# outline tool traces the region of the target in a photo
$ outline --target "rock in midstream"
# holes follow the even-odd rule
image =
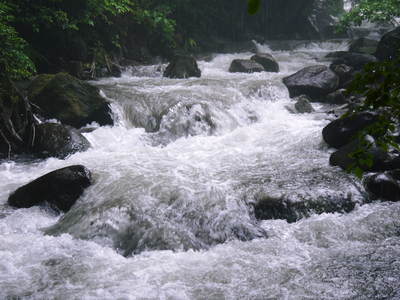
[[[279,219],[283,219],[290,223],[295,222],[303,218],[311,216],[313,214],[331,213],[338,212],[349,212],[353,210],[356,204],[353,200],[351,194],[343,195],[338,195],[323,197],[319,197],[315,199],[298,199],[294,200],[290,198],[290,196],[283,195],[277,196],[271,196],[267,194],[256,195],[254,203],[253,204],[255,217],[260,220]]]
[[[81,165],[75,165],[53,171],[19,188],[9,196],[8,202],[11,206],[19,208],[27,208],[45,203],[49,204],[51,208],[64,212],[68,212],[87,187],[89,187],[92,183],[92,179],[91,172],[85,167]]]
[[[313,100],[317,100],[336,90],[339,85],[339,79],[336,74],[332,71],[326,66],[322,65],[317,65],[304,68],[292,75],[287,77],[283,78],[283,83],[287,86],[291,98],[302,95],[307,95]]]

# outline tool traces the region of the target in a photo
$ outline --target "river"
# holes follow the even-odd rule
[[[329,165],[330,150],[322,140],[321,130],[334,117],[325,113],[330,107],[314,103],[316,112],[309,114],[293,114],[293,103],[281,79],[304,67],[317,64],[327,52],[347,49],[347,42],[343,42],[294,43],[259,45],[260,50],[271,52],[280,63],[281,73],[232,74],[227,71],[233,58],[249,58],[252,53],[218,54],[199,62],[203,77],[180,80],[162,78],[159,66],[136,67],[119,78],[109,78],[94,82],[111,102],[115,123],[114,127],[98,127],[85,135],[93,146],[86,152],[75,154],[63,160],[53,158],[38,161],[0,162],[0,299],[275,299],[400,299],[400,204],[378,202],[359,206],[365,196],[359,180]],[[20,186],[55,169],[74,164],[83,164],[92,171],[95,181],[68,214],[60,216],[39,207],[15,210],[6,205],[9,194]],[[253,215],[250,204],[263,195],[287,198],[294,202],[348,196],[357,204],[354,212],[313,215],[293,223],[282,220],[257,221]]]

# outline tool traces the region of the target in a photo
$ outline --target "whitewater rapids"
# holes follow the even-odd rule
[[[161,78],[162,66],[141,67],[128,71],[120,78],[109,78],[94,82],[111,102],[115,123],[114,127],[100,127],[84,136],[93,144],[89,151],[75,154],[64,160],[52,158],[39,161],[0,162],[0,299],[270,299],[400,299],[400,204],[378,202],[357,207],[352,213],[315,215],[291,224],[283,220],[257,221],[252,214],[251,203],[260,194],[290,197],[293,201],[349,195],[354,203],[360,203],[364,197],[360,182],[355,178],[328,164],[331,151],[322,141],[321,130],[333,118],[324,112],[330,107],[315,104],[316,112],[311,114],[293,114],[293,103],[280,79],[304,67],[325,62],[319,60],[329,51],[346,50],[347,42],[327,42],[323,43],[292,43],[283,50],[274,50],[280,47],[259,46],[260,50],[271,52],[280,64],[281,73],[230,74],[227,69],[234,58],[249,58],[251,53],[219,54],[198,63],[203,77],[180,80]],[[92,171],[95,181],[68,214],[59,216],[40,208],[14,210],[6,205],[9,194],[20,186],[55,169],[74,164],[83,164]]]

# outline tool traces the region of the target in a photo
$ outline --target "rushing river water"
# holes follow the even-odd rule
[[[250,204],[261,195],[286,197],[292,201],[307,201],[337,197],[349,197],[356,203],[362,202],[364,195],[359,181],[328,164],[330,151],[321,139],[321,130],[332,117],[323,112],[330,108],[315,104],[316,112],[311,114],[294,114],[292,101],[280,79],[308,65],[312,65],[328,51],[346,49],[346,43],[288,43],[284,50],[271,50],[266,46],[260,46],[261,50],[272,52],[281,65],[281,73],[232,74],[227,71],[233,58],[248,58],[252,53],[216,55],[200,63],[202,78],[175,80],[162,78],[159,65],[137,68],[119,78],[110,78],[95,82],[112,104],[116,126],[102,127],[85,134],[92,146],[88,152],[74,154],[65,160],[53,159],[31,162],[4,162],[0,164],[0,299],[267,299],[400,299],[400,204],[380,203],[358,205],[353,212],[315,215],[290,224],[283,220],[257,221],[253,216]],[[9,194],[18,187],[50,171],[72,164],[84,164],[93,172],[95,181],[68,214],[59,217],[39,207],[15,210],[6,205]]]

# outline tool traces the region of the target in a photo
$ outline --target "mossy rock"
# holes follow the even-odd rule
[[[38,76],[33,80],[28,89],[28,96],[31,102],[40,107],[40,114],[47,118],[57,119],[63,123],[78,128],[94,121],[102,125],[109,125],[113,124],[108,103],[105,99],[100,96],[98,88],[76,78],[66,73],[59,73],[54,75],[44,74]]]

